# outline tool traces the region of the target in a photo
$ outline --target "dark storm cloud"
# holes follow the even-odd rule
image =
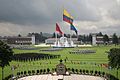
[[[56,3],[45,0],[0,0],[0,21],[15,23],[20,24],[25,24],[29,23],[34,24],[39,24],[50,23],[57,20],[57,21],[61,20],[59,19],[60,17],[56,15],[59,15],[58,11],[59,11],[56,6],[56,8],[55,9]]]
[[[0,21],[15,23],[20,24],[25,24],[29,23],[34,24],[38,24],[53,23],[57,22],[62,21],[62,13],[63,7],[67,8],[69,12],[73,14],[74,17],[79,20],[96,20],[99,18],[96,15],[96,14],[89,10],[89,8],[85,2],[84,0],[81,0],[81,3],[79,3],[79,1],[75,0],[77,1],[73,1],[71,0],[68,4],[68,1],[66,0],[67,1],[61,0],[52,0],[54,1],[46,0],[0,0]],[[79,16],[80,15],[82,16]],[[92,16],[89,16],[90,15]]]

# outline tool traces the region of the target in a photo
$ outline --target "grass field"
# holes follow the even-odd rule
[[[104,63],[108,63],[108,56],[107,58],[108,54],[105,52],[108,51],[112,48],[119,47],[120,49],[120,46],[115,46],[111,45],[109,46],[100,46],[81,48],[64,48],[64,49],[60,51],[48,52],[43,52],[39,50],[42,49],[47,49],[45,48],[41,48],[41,47],[37,50],[22,50],[14,49],[14,54],[24,53],[31,52],[35,52],[47,54],[56,54],[61,55],[61,57],[56,59],[42,60],[31,61],[25,62],[20,62],[14,61],[10,62],[10,66],[6,66],[4,69],[4,77],[8,76],[9,74],[14,73],[14,74],[15,76],[17,72],[21,71],[36,70],[44,69],[51,68],[49,69],[55,68],[57,64],[58,64],[60,59],[63,59],[63,63],[68,67],[66,68],[84,69],[89,70],[97,70],[106,72],[111,74],[115,76],[116,76],[116,69],[112,69],[112,70],[99,66],[100,64]],[[97,53],[89,54],[69,54],[69,51],[76,50],[80,49],[78,50],[83,49],[87,49],[85,50],[89,49],[97,51],[95,52]],[[14,72],[11,70],[11,66],[13,65],[17,65],[18,66],[17,69],[14,70]],[[0,80],[1,80],[1,67],[0,69]],[[120,69],[119,71],[119,80],[120,78]],[[65,59],[66,59],[67,58],[66,64],[64,60]],[[72,61],[73,63],[70,62]]]

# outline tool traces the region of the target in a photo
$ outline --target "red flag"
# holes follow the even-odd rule
[[[64,34],[63,33],[60,29],[59,25],[56,23],[56,32],[59,32],[60,34]]]

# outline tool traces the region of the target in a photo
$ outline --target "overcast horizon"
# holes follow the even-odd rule
[[[63,16],[63,9],[65,8],[74,18],[74,25],[77,29],[79,34],[84,34],[101,32],[105,34],[109,34],[110,35],[114,33],[115,33],[118,35],[120,35],[120,0],[51,0],[53,1],[47,0],[0,0],[0,36],[15,35],[22,34],[20,35],[25,35],[30,32],[38,32],[51,33],[55,32],[55,26],[56,22],[58,23],[61,28],[62,31],[67,34],[70,34],[70,28],[68,23],[64,22],[62,18]],[[75,32],[73,31],[71,32],[75,34]]]

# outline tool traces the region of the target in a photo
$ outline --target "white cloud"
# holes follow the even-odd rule
[[[118,5],[120,5],[120,0],[116,0]]]

